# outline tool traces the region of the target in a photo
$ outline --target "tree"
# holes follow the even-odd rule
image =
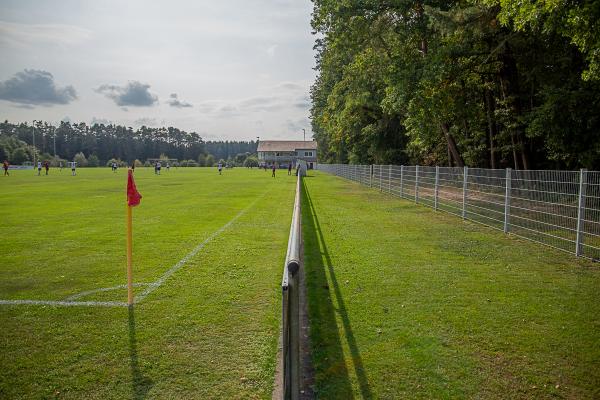
[[[207,158],[208,157],[204,154],[202,153],[198,155],[198,160],[197,158],[198,164],[201,168],[202,167],[206,166]]]
[[[600,167],[600,119],[597,114],[600,100],[600,87],[594,71],[600,33],[597,2],[567,3],[545,1],[520,3],[504,0],[462,1],[355,1],[319,0],[314,3],[312,27],[320,36],[316,41],[318,77],[311,89],[311,117],[314,136],[319,143],[319,158],[325,162],[374,163],[409,163],[519,169]]]
[[[206,157],[206,166],[208,167],[212,167],[215,163],[215,158],[212,154],[208,154]]]
[[[92,154],[88,159],[88,166],[91,167],[98,167],[100,164],[100,162],[98,158],[95,154]]]
[[[259,166],[259,162],[257,157],[253,155],[252,156],[248,156],[244,161],[243,166],[246,167],[257,167]]]
[[[88,162],[83,152],[79,152],[74,156],[73,161],[77,163],[77,166],[82,167],[86,167],[88,163]]]
[[[26,161],[30,161],[29,155],[23,147],[19,147],[12,153],[10,161],[13,164],[19,165]]]

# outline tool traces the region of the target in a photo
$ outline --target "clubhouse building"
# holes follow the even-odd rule
[[[317,141],[260,141],[257,149],[259,162],[262,165],[271,165],[275,164],[278,167],[287,167],[290,163],[294,169],[298,160],[302,160],[306,162],[309,169],[315,168],[317,164]]]

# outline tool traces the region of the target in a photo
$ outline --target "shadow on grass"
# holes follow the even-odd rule
[[[317,389],[324,393],[318,393],[318,397],[332,395],[337,398],[346,399],[353,398],[352,388],[336,319],[336,312],[341,320],[345,339],[347,343],[362,399],[369,399],[373,397],[354,336],[343,298],[332,263],[310,195],[305,185],[303,185],[302,196],[304,214],[302,219],[303,227],[304,251],[306,274],[307,292],[311,330],[311,340],[313,351],[313,363],[316,369]],[[327,276],[329,276],[333,291],[329,289]]]
[[[129,306],[128,311],[129,343],[130,365],[132,377],[132,398],[136,400],[143,399],[147,396],[148,392],[152,386],[153,382],[148,378],[143,376],[140,370],[139,365],[137,351],[137,346],[135,326],[134,306]]]

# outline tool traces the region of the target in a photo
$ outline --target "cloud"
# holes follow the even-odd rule
[[[36,105],[50,106],[57,104],[67,104],[76,99],[77,99],[77,94],[73,86],[57,87],[52,74],[46,71],[41,70],[25,69],[24,71],[16,73],[13,77],[0,83],[0,99],[27,106]]]
[[[142,83],[138,81],[130,81],[124,86],[113,85],[105,84],[95,89],[96,92],[102,94],[111,99],[119,106],[134,106],[139,107],[152,106],[158,103],[158,97],[149,91],[150,85]]]
[[[289,132],[298,133],[302,133],[302,129],[306,129],[307,137],[312,137],[310,126],[310,120],[307,118],[302,118],[300,119],[294,120],[288,119],[286,122],[286,126]]]
[[[293,105],[294,107],[305,110],[309,109],[311,106],[311,102],[309,97],[307,96],[302,96],[297,99]]]
[[[81,43],[87,40],[91,37],[91,31],[83,28],[71,25],[55,24],[24,24],[4,21],[0,21],[0,43],[3,43],[14,46],[33,45],[37,44],[52,45],[73,45]]]
[[[277,49],[278,45],[276,44],[272,44],[274,45],[270,45],[266,50],[266,52],[269,58],[273,58]]]
[[[281,82],[280,84],[275,87],[278,88],[288,90],[295,90],[293,91],[300,90],[305,90],[305,86],[302,85],[294,82]]]
[[[134,124],[139,126],[156,127],[160,125],[157,119],[156,118],[146,117],[142,117],[144,118],[135,119]]]
[[[113,122],[107,119],[93,117],[91,121],[91,125],[96,125],[94,124],[103,125],[111,125],[112,123]]]
[[[193,107],[193,105],[189,103],[185,102],[179,100],[177,94],[173,92],[170,96],[169,100],[167,101],[169,105],[173,107],[182,108]]]

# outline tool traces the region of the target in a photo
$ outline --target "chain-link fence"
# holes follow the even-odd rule
[[[600,171],[585,171],[526,170],[412,166],[374,165],[318,164],[318,169],[377,189],[390,194],[457,215],[469,220],[586,258],[600,261]]]

